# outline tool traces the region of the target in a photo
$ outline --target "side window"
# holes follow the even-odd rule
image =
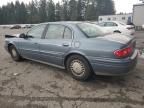
[[[61,25],[49,25],[45,38],[46,39],[62,39],[63,37],[65,27]]]
[[[106,26],[110,27],[115,26],[116,26],[118,25],[112,22],[107,22]]]
[[[113,23],[109,22],[108,23],[107,21],[106,26],[109,27],[113,26]]]
[[[115,23],[113,23],[113,26],[119,26]]]
[[[104,23],[99,23],[99,25],[103,27],[107,25],[103,22]]]
[[[39,25],[35,27],[27,33],[27,35],[33,38],[41,38],[45,29],[46,25],[42,24],[44,25]]]
[[[64,34],[64,39],[72,39],[72,31],[68,28],[66,26]]]

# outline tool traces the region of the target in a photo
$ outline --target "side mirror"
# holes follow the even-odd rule
[[[22,35],[21,33],[19,37],[22,38],[27,38],[27,36],[23,33]]]

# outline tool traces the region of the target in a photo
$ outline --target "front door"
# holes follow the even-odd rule
[[[44,33],[46,26],[47,25],[41,24],[43,25],[39,25],[31,29],[27,34],[27,38],[20,38],[21,40],[20,39],[21,43],[19,45],[20,54],[25,58],[33,59],[35,60],[39,60],[39,44]]]

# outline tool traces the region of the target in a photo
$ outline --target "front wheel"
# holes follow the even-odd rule
[[[9,47],[9,51],[11,56],[14,61],[20,61],[22,59],[20,55],[16,49],[15,46],[13,46],[13,45]]]
[[[77,55],[73,55],[69,57],[66,63],[66,67],[67,69],[71,74],[74,79],[79,80],[85,81],[85,80],[89,79],[92,74],[92,71],[88,62],[84,57]]]

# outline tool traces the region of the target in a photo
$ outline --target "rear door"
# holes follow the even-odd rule
[[[28,37],[29,38],[19,38],[21,39],[20,42],[19,46],[20,52],[23,57],[31,59],[37,60],[41,59],[39,57],[39,42],[40,42],[42,37],[44,34],[45,28],[46,30],[46,25],[44,24],[40,24],[42,25],[39,25],[33,28],[26,34]]]
[[[63,62],[64,56],[71,48],[72,40],[72,30],[69,28],[63,25],[53,24],[49,24],[48,27],[46,34],[44,38],[41,42],[40,45],[40,49],[41,59],[45,62],[46,62],[56,65],[63,66]]]

